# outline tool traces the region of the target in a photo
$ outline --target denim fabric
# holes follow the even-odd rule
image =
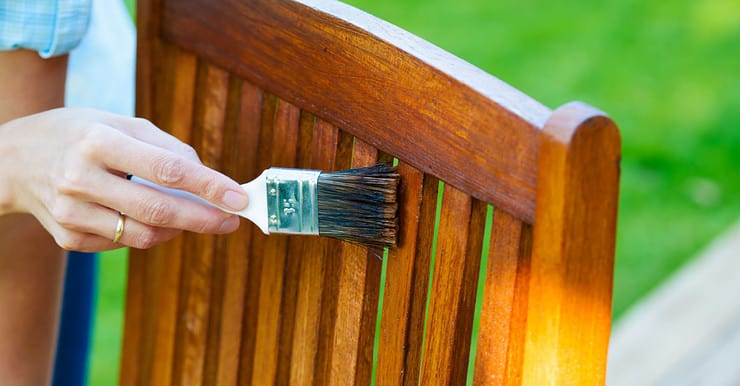
[[[79,44],[87,29],[89,21],[91,5],[91,0],[0,0],[0,50],[10,50],[22,48],[38,51],[43,58],[48,58],[66,53]]]
[[[96,288],[97,258],[96,254],[69,252],[63,294],[62,310],[52,386],[84,386],[87,382],[91,329]]]

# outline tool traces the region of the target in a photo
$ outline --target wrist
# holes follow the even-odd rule
[[[0,181],[3,181],[0,184],[0,216],[11,213],[17,212],[15,196],[13,187],[14,185],[12,174],[12,169],[10,165],[10,161],[13,157],[13,146],[7,134],[7,123],[5,124],[0,124],[0,138],[4,138],[0,143]]]

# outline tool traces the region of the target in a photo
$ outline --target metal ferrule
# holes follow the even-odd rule
[[[293,169],[269,168],[265,177],[266,185],[268,220],[269,233],[298,234],[318,235],[319,231],[318,222],[317,189],[318,177],[321,171]]]

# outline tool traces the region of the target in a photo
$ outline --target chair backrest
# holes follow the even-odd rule
[[[553,111],[499,80],[404,31],[339,2],[318,0],[140,0],[138,18],[137,113],[195,146],[205,163],[245,183],[269,166],[338,170],[397,158],[402,181],[400,192],[400,244],[382,259],[384,251],[317,237],[266,236],[246,222],[236,233],[221,237],[188,234],[149,251],[131,251],[121,377],[121,385],[345,385],[349,384],[462,385],[469,376],[474,384],[603,384],[609,335],[620,146],[618,128],[602,112],[580,103],[570,103]]]

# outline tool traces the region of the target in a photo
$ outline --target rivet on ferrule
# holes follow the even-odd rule
[[[320,171],[310,170],[272,168],[267,171],[266,177],[268,220],[269,233],[300,234],[308,234],[317,235],[319,231],[318,224],[317,191],[317,184]]]

